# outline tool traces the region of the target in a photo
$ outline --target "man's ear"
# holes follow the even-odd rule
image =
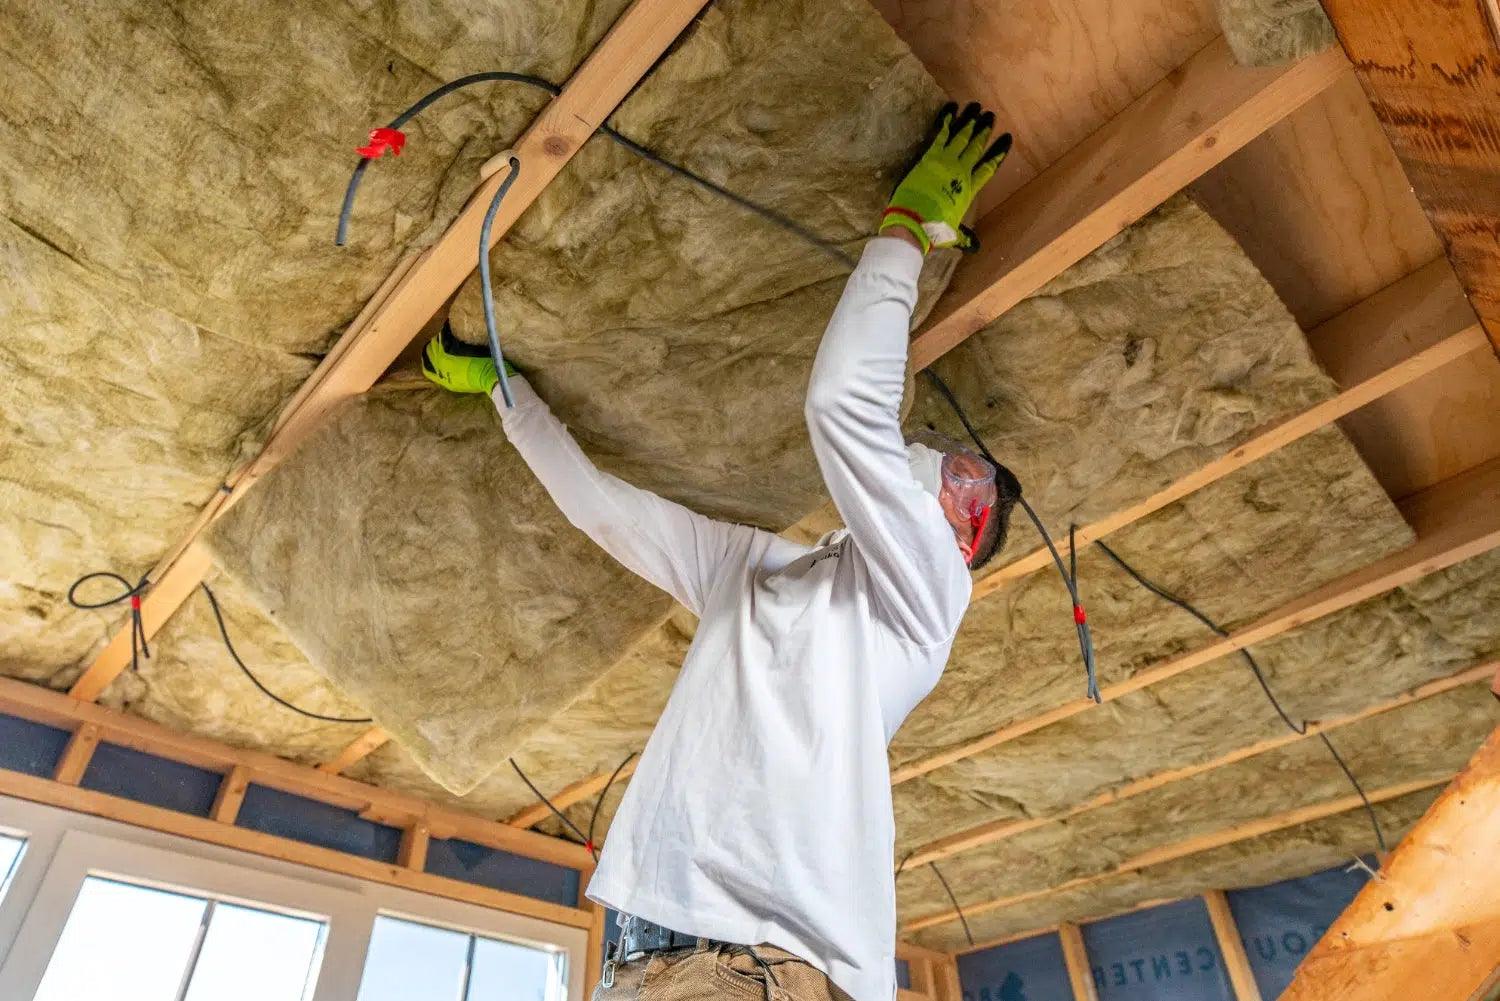
[[[1013,498],[1002,496],[992,511],[985,528],[984,537],[976,541],[975,556],[970,562],[969,569],[977,571],[985,567],[1004,546],[1007,539],[1010,520],[1015,502]]]

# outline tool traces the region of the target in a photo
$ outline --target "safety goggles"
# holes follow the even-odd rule
[[[914,477],[937,498],[955,532],[955,536],[966,563],[972,563],[975,553],[998,503],[997,472],[995,466],[975,451],[952,439],[935,432],[921,432],[908,442],[908,455]]]

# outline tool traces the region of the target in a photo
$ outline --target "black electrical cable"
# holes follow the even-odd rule
[[[953,905],[954,909],[962,924],[968,942],[971,946],[976,943],[966,917],[947,881],[934,862],[928,864],[939,880]]]
[[[1106,556],[1138,584],[1154,595],[1188,613],[1221,638],[1229,638],[1231,634],[1209,616],[1187,601],[1146,578],[1103,541],[1097,539],[1095,543]],[[1326,734],[1319,732],[1318,736],[1359,797],[1368,816],[1380,849],[1386,852],[1387,844],[1377,815],[1361,784]],[[1294,721],[1273,692],[1261,667],[1252,653],[1243,646],[1236,650],[1251,669],[1260,687],[1278,716],[1293,733],[1306,736],[1309,726],[1306,721],[1299,724]]]
[[[629,138],[607,124],[601,124],[597,132],[639,157],[663,168],[735,204],[821,250],[847,267],[854,267],[854,259],[836,244],[818,236],[787,217],[735,193],[687,168],[668,160],[649,148]],[[555,97],[561,93],[561,88],[539,77],[502,71],[492,71],[471,74],[446,83],[424,96],[392,120],[388,128],[396,130],[443,96],[473,84],[492,81],[519,82],[545,91]],[[347,185],[337,229],[336,245],[345,246],[355,196],[370,161],[367,157],[357,164]]]
[[[636,752],[632,751],[624,758],[611,774],[605,785],[597,798],[591,814],[587,832],[587,844],[592,851],[594,844],[594,835],[601,808],[608,793],[621,772],[628,763],[636,757]]]
[[[539,801],[547,807],[567,829],[577,836],[578,843],[589,847],[592,852],[591,844],[585,834],[540,791],[531,781],[513,758],[508,758],[510,765],[523,782]]]
[[[96,571],[84,575],[73,582],[67,593],[67,600],[72,607],[82,610],[96,610],[106,608],[127,600],[131,603],[131,670],[139,672],[139,660],[143,657],[149,659],[151,655],[141,616],[141,597],[149,586],[148,576],[143,575],[133,587],[126,578],[109,571]],[[86,583],[95,579],[106,579],[118,583],[123,589],[122,593],[103,601],[91,603],[82,601],[77,597],[77,590]]]
[[[949,405],[981,453],[997,470],[998,475],[1009,477],[1017,501],[1034,525],[1066,586],[1073,605],[1074,621],[1087,678],[1087,697],[1097,704],[1103,700],[1098,687],[1096,663],[1090,628],[1084,611],[1076,576],[1076,550],[1073,546],[1074,529],[1070,526],[1070,555],[1074,571],[1070,573],[1042,520],[1026,499],[1019,481],[1010,470],[997,460],[987,447],[949,386],[932,368],[922,371]]]
[[[233,661],[256,688],[273,701],[289,710],[305,717],[320,721],[333,723],[366,724],[374,722],[372,717],[349,718],[326,715],[303,709],[271,691],[253,674],[238,654],[230,638],[222,611],[215,595],[206,583],[200,582],[200,586],[208,599],[224,644]]]

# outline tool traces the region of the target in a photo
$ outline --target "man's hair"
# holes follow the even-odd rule
[[[1007,539],[1011,515],[1021,491],[1020,482],[1008,468],[997,464],[996,480],[997,498],[981,537],[975,540],[974,551],[975,555],[968,567],[975,571],[984,568],[1004,546]]]

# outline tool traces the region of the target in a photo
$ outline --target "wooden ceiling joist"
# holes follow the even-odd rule
[[[1304,959],[1280,1001],[1370,1001],[1393,998],[1420,998],[1424,1001],[1468,1001],[1493,984],[1500,961],[1500,867],[1495,864],[1496,845],[1500,845],[1500,732],[1499,728],[1382,865],[1381,880],[1369,882]]]
[[[1358,794],[1350,794],[1331,800],[1300,807],[1263,818],[1158,847],[1139,854],[1106,871],[1076,878],[1057,885],[990,900],[961,905],[965,917],[992,912],[1083,887],[1151,867],[1363,808],[1365,804]],[[1448,783],[1450,776],[1437,779],[1416,780],[1367,791],[1370,804],[1378,804]],[[959,920],[958,912],[950,908],[914,919],[901,926],[902,933],[910,933]]]
[[[1491,339],[1500,354],[1500,10],[1494,0],[1434,2],[1430,0],[1323,0],[1323,5],[1353,63],[1373,109]]]
[[[376,300],[344,334],[284,410],[260,455],[226,479],[226,486],[152,574],[153,584],[142,599],[142,620],[148,639],[165,623],[209,571],[210,559],[200,540],[201,533],[255,480],[288,456],[320,426],[334,405],[369,389],[476,268],[481,221],[490,201],[509,173],[503,170],[482,181],[464,210],[436,243],[390,278]],[[493,222],[491,245],[498,242],[698,14],[708,0],[635,0],[513,147],[523,166]],[[125,669],[131,658],[130,626],[127,622],[72,687],[74,697],[92,701]]]
[[[915,367],[924,368],[1152,210],[1337,81],[1349,69],[1343,54],[1334,48],[1287,66],[1254,69],[1240,65],[1220,36],[979,221],[980,252],[965,260],[910,350]]]
[[[1304,733],[1289,732],[1235,750],[1206,762],[1161,771],[1108,790],[1058,813],[1033,818],[997,820],[946,836],[922,846],[906,859],[905,866],[913,869],[960,853],[1004,840],[1037,828],[1071,819],[1083,814],[1282,748],[1303,740],[1369,719],[1464,686],[1488,682],[1500,666],[1500,662],[1489,661],[1440,679],[1429,682],[1393,698],[1381,701],[1357,712],[1323,721],[1309,721]]]
[[[1100,688],[1103,702],[1107,703],[1292,630],[1500,546],[1500,458],[1400,501],[1398,505],[1418,539],[1409,547],[1341,577],[1295,599],[1229,636],[1142,670],[1128,678]],[[1039,715],[1016,721],[985,735],[895,769],[892,778],[898,784],[994,748],[1096,707],[1090,699],[1081,698],[1060,704]]]

